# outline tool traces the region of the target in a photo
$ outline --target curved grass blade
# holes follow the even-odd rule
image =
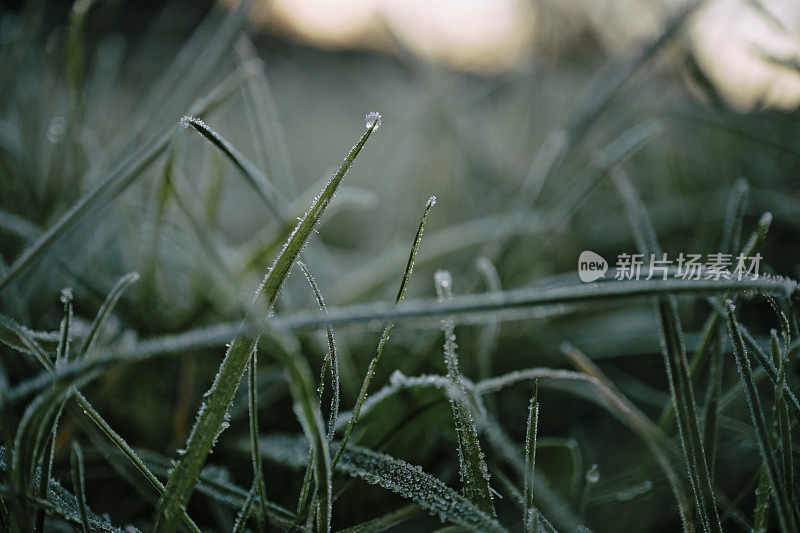
[[[506,531],[496,520],[484,513],[466,498],[449,487],[439,479],[423,471],[421,467],[412,465],[402,460],[366,448],[350,445],[341,455],[336,470],[345,474],[362,479],[373,485],[377,485],[418,503],[421,508],[453,523],[474,530],[493,532],[502,532]],[[260,448],[265,457],[276,460],[288,466],[301,467],[306,463],[308,447],[306,440],[290,437],[283,437],[274,446],[269,438],[262,438]],[[334,443],[333,446],[340,447],[341,443]]]
[[[555,307],[632,299],[638,299],[668,294],[689,295],[725,294],[729,291],[744,293],[761,293],[787,297],[797,288],[797,281],[775,276],[762,276],[757,279],[704,280],[678,279],[656,280],[629,280],[609,282],[570,284],[546,287],[533,287],[505,291],[499,294],[457,295],[445,302],[427,299],[423,300],[407,301],[401,305],[375,304],[361,304],[338,308],[330,308],[324,317],[316,313],[301,312],[274,317],[273,322],[277,327],[293,330],[318,328],[326,325],[367,324],[376,320],[418,320],[451,316],[457,321],[480,323],[499,318],[493,313],[499,313],[501,318],[520,318],[514,312],[544,310]]]
[[[334,469],[348,443],[354,427],[358,421],[363,404],[367,397],[369,386],[394,324],[390,322],[385,328],[381,336],[375,355],[369,364],[351,416],[345,429],[341,444],[331,463]],[[427,201],[425,210],[417,229],[408,258],[399,290],[394,302],[395,306],[402,301],[412,274],[417,254],[421,244],[425,224],[429,214],[436,201],[436,196],[431,196]]]
[[[453,415],[458,445],[459,467],[464,495],[488,516],[496,516],[493,503],[489,474],[481,447],[476,426],[469,403],[467,390],[459,371],[455,328],[452,321],[446,318],[442,322],[442,329],[444,333],[444,357],[449,382],[446,391]],[[450,273],[440,269],[434,276],[436,292],[440,302],[452,298],[453,279]]]
[[[466,498],[451,489],[441,481],[409,463],[392,457],[355,446],[351,446],[344,453],[337,469],[349,475],[363,479],[371,484],[375,484],[417,502],[422,508],[432,513],[436,513],[455,524],[472,529],[490,532],[501,532],[505,530],[498,522],[481,510]]]
[[[165,493],[156,512],[155,531],[170,533],[175,530],[181,509],[185,508],[203,465],[220,432],[224,430],[225,416],[243,374],[252,349],[257,343],[257,339],[239,337],[232,341],[211,387],[207,392],[183,454],[179,459],[169,479]],[[368,121],[365,131],[346,156],[339,169],[325,187],[314,203],[298,223],[258,289],[257,294],[262,296],[265,302],[266,312],[270,315],[279,291],[298,255],[332,199],[342,180],[367,140],[378,125],[378,121]],[[317,478],[318,486],[325,480]]]
[[[83,455],[81,448],[78,442],[73,442],[71,450],[71,468],[73,489],[75,493],[77,505],[83,530],[84,533],[89,533],[90,529],[88,521],[88,513],[86,501],[85,486],[85,479]]]
[[[327,434],[328,442],[332,440],[335,432],[338,415],[340,394],[339,364],[333,328],[328,326],[326,332],[328,351],[324,359],[320,374],[319,383],[317,389],[317,403],[320,410],[324,391],[325,376],[330,365],[333,391],[332,395]],[[301,487],[297,508],[298,512],[298,520],[302,520],[306,513],[310,502],[312,475],[315,459],[315,455],[312,450]],[[327,309],[321,293],[311,273],[303,262],[297,261],[314,294],[321,311],[326,314]]]
[[[324,390],[324,382],[328,365],[330,367],[333,391],[330,410],[327,435],[330,442],[333,438],[337,422],[340,402],[340,384],[339,363],[334,333],[332,326],[326,326],[326,335],[328,346],[328,352],[325,357],[322,368],[317,392],[319,401],[321,402]],[[327,308],[321,292],[309,270],[301,260],[297,262],[312,289],[320,309],[323,314],[327,313]]]
[[[277,218],[281,221],[287,220],[287,216],[282,207],[286,203],[267,176],[262,172],[248,159],[235,148],[224,138],[202,120],[192,116],[184,116],[180,123],[185,128],[191,127],[215,146],[229,159],[245,178],[248,183]]]
[[[733,303],[728,299],[725,303],[725,311],[728,328],[733,341],[734,354],[738,370],[745,389],[745,394],[750,412],[752,422],[756,432],[758,445],[772,490],[776,511],[782,530],[794,532],[798,531],[787,493],[781,485],[781,477],[771,441],[770,434],[767,428],[762,408],[753,379],[752,371],[738,322],[735,317]]]
[[[106,299],[100,308],[90,327],[89,332],[85,338],[78,353],[77,358],[85,357],[93,347],[99,335],[102,328],[125,290],[139,279],[139,273],[133,272],[122,277],[115,285],[109,293]]]

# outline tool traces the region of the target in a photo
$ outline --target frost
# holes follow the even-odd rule
[[[372,128],[372,131],[376,131],[380,128],[381,124],[381,117],[380,113],[373,111],[366,115],[366,128]]]
[[[599,469],[597,464],[593,464],[587,472],[585,476],[587,483],[592,484],[596,484],[599,480],[600,476]]]

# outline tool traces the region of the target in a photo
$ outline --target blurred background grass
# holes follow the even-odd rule
[[[119,161],[188,112],[192,104],[256,55],[248,80],[204,119],[266,173],[287,199],[301,199],[299,215],[360,130],[365,112],[380,110],[384,124],[354,165],[338,201],[310,245],[308,261],[331,307],[354,302],[391,301],[426,198],[438,196],[408,296],[433,297],[432,273],[441,267],[453,271],[456,294],[487,290],[474,261],[489,254],[505,289],[536,284],[556,275],[574,281],[579,251],[590,249],[610,259],[635,249],[624,212],[610,181],[604,178],[577,202],[571,201],[607,146],[637,124],[657,124],[662,132],[623,164],[644,199],[666,253],[718,251],[729,193],[739,178],[752,187],[743,225],[747,235],[763,211],[772,211],[775,220],[762,253],[769,271],[799,277],[800,205],[797,189],[800,13],[789,1],[713,1],[635,72],[567,150],[564,161],[532,204],[518,192],[540,147],[562,129],[574,134],[576,121],[664,29],[680,7],[675,2],[617,1],[432,3],[372,2],[279,2],[254,8],[246,28],[253,47],[236,32],[207,51],[229,8],[209,2],[30,2],[2,7],[0,103],[0,253],[5,267]],[[0,311],[35,329],[55,330],[60,320],[59,290],[73,286],[77,316],[89,321],[118,277],[135,269],[144,277],[122,300],[103,342],[121,352],[138,339],[240,318],[238,302],[253,290],[277,250],[272,244],[281,227],[228,162],[198,136],[188,130],[118,198],[76,226],[0,298]],[[538,460],[574,511],[594,530],[674,530],[680,526],[667,486],[656,469],[639,469],[646,448],[601,408],[548,389],[541,394],[540,436],[555,439]],[[535,366],[569,367],[558,347],[565,339],[584,349],[646,413],[656,418],[668,399],[654,316],[647,305],[627,304],[560,316],[503,323],[496,346],[490,343],[492,375]],[[199,401],[219,363],[221,348],[114,369],[86,393],[131,444],[170,456],[184,442]],[[383,450],[424,467],[455,486],[458,478],[454,434],[445,403],[412,420]],[[744,401],[731,408],[718,461],[718,484],[746,517],[751,514],[758,461],[753,438],[733,422],[746,414]],[[407,375],[443,372],[439,329],[396,329],[374,381],[383,385],[396,369]],[[91,508],[145,528],[151,510],[99,457],[89,455],[87,478]],[[344,328],[337,332],[342,352],[344,406],[351,406],[378,337],[375,329]],[[299,432],[279,369],[264,362],[261,419],[262,432]],[[358,482],[334,507],[335,527],[348,526],[398,507],[400,498]],[[241,486],[249,485],[249,457],[236,446],[247,430],[246,409],[240,409],[210,460]],[[520,387],[496,395],[495,412],[509,435],[523,442],[529,389]],[[279,503],[293,509],[301,474],[267,462],[267,491]],[[477,380],[485,327],[459,327],[463,375]],[[296,271],[284,291],[278,312],[314,308],[313,296]],[[224,529],[232,512],[205,506],[196,494],[188,511],[199,523]],[[709,307],[704,302],[682,304],[690,350]],[[743,314],[762,337],[775,325],[766,305],[755,302]],[[32,373],[10,350],[1,347],[0,364],[12,383]],[[308,335],[302,340],[314,368],[324,354],[321,336]],[[273,130],[265,147],[250,89]],[[597,463],[600,480],[588,490],[583,473]],[[153,94],[160,77],[185,76]],[[209,71],[195,79],[185,73],[206,63]],[[64,443],[78,428],[67,420],[62,430]],[[432,529],[439,521],[420,516],[416,524]],[[188,60],[186,69],[173,62],[181,48]],[[729,21],[722,39],[715,18]],[[522,213],[523,223],[512,225],[505,218]],[[726,384],[734,380],[734,365],[727,365]],[[501,499],[501,516],[514,506]],[[67,470],[63,450],[57,464]],[[696,385],[702,399],[704,377]]]

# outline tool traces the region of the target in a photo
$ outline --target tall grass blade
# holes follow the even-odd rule
[[[377,347],[376,354],[369,364],[351,416],[344,431],[340,446],[332,461],[332,467],[334,468],[346,448],[353,430],[359,419],[361,409],[367,397],[370,384],[375,371],[394,324],[390,322],[384,329]],[[425,224],[429,214],[436,201],[436,197],[432,196],[427,201],[425,210],[417,229],[411,248],[398,292],[393,307],[397,306],[403,299],[412,274],[415,262],[421,243]]]
[[[460,373],[458,362],[457,347],[454,324],[446,318],[442,322],[442,329],[444,333],[444,358],[449,382],[446,390],[454,419],[458,445],[459,467],[464,495],[486,514],[495,517],[495,512],[492,497],[489,474],[479,440],[476,426],[469,403],[467,390]],[[440,301],[452,298],[453,279],[449,271],[439,270],[434,276],[436,292]]]
[[[97,340],[102,328],[110,316],[114,308],[125,290],[139,279],[139,273],[133,272],[123,276],[114,286],[99,310],[90,327],[89,331],[82,344],[77,356],[79,358],[84,357],[90,352]]]
[[[701,341],[690,363],[690,375],[692,379],[696,378],[708,359],[713,342],[724,320],[722,311],[718,306],[714,306],[710,315],[705,324],[701,333]],[[752,256],[758,249],[765,238],[772,222],[772,215],[768,212],[761,216],[756,228],[751,234],[747,242],[742,248],[742,254],[746,257]],[[659,420],[659,427],[666,428],[675,413],[671,404],[665,407]],[[723,299],[731,299],[736,296],[732,291],[724,294]]]
[[[526,427],[525,454],[525,466],[524,489],[523,495],[524,501],[524,506],[523,523],[525,531],[535,533],[538,528],[538,514],[535,509],[533,485],[535,466],[535,458],[537,441],[539,417],[538,381],[535,381],[529,407],[528,417]]]
[[[82,527],[84,533],[89,533],[90,529],[88,521],[88,515],[85,491],[85,479],[83,455],[81,448],[78,442],[73,442],[71,450],[71,468],[73,489],[75,493],[78,508]]]
[[[239,337],[231,342],[212,386],[205,396],[187,443],[184,454],[180,457],[167,483],[166,492],[160,501],[156,514],[155,531],[170,533],[175,530],[180,512],[186,505],[205,461],[220,432],[225,429],[225,416],[243,374],[251,352],[258,339]],[[366,130],[346,156],[339,169],[328,183],[310,208],[298,223],[258,289],[257,294],[264,298],[266,311],[270,315],[280,289],[297,257],[328,205],[356,157],[378,124],[376,120],[368,121]],[[318,468],[316,481],[319,490],[323,486],[325,473]],[[329,502],[320,502],[320,508],[327,506]]]
[[[325,376],[328,367],[330,367],[333,393],[332,394],[328,425],[328,441],[332,440],[334,435],[337,422],[340,402],[340,384],[339,361],[333,329],[331,326],[326,326],[326,338],[328,346],[328,351],[324,359],[317,392],[320,403],[323,397]],[[309,284],[314,294],[321,312],[324,314],[327,313],[327,308],[322,294],[310,271],[303,262],[298,261],[298,265],[301,269]]]
[[[792,510],[786,490],[782,486],[780,472],[776,458],[762,408],[755,385],[749,360],[738,322],[735,317],[733,303],[729,300],[725,300],[725,316],[730,334],[733,341],[733,348],[738,370],[743,384],[752,422],[756,432],[758,446],[772,491],[776,512],[782,530],[794,532],[798,531]]]

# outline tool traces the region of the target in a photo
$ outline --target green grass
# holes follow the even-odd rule
[[[129,53],[102,26],[118,7],[80,1],[55,29],[43,2],[28,2],[19,18],[0,12],[11,33],[0,52],[0,496],[2,531],[456,531],[797,530],[800,513],[797,478],[800,263],[800,200],[791,179],[799,156],[791,142],[800,132],[797,113],[756,112],[740,116],[718,104],[699,104],[674,75],[677,40],[695,5],[677,13],[659,34],[596,76],[599,60],[587,47],[518,76],[479,79],[444,71],[400,49],[398,58],[312,52],[260,36],[251,41],[243,27],[251,1],[229,11],[215,7],[196,25],[178,4],[166,7],[165,20],[194,27],[177,52],[152,54],[158,39],[137,41]],[[575,262],[584,248],[603,254],[682,252],[762,253],[765,276],[755,279],[577,281]],[[127,61],[146,57],[148,73],[163,70],[142,95],[131,90],[141,75]],[[156,66],[153,55],[175,58]]]

